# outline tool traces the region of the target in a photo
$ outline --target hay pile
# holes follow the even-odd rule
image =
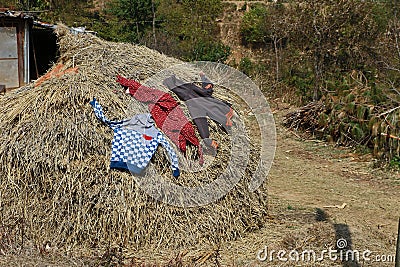
[[[131,174],[108,169],[111,150],[112,130],[97,120],[89,102],[95,96],[103,106],[109,119],[126,119],[127,110],[137,113],[147,112],[147,107],[124,94],[114,92],[123,89],[115,80],[117,74],[143,81],[159,71],[181,62],[142,46],[108,42],[91,35],[72,35],[64,26],[57,29],[60,51],[59,64],[63,64],[63,70],[75,68],[60,75],[51,76],[36,87],[32,84],[11,93],[0,99],[0,226],[14,232],[13,242],[3,247],[3,251],[12,248],[21,248],[29,241],[40,247],[44,244],[60,248],[70,248],[76,246],[87,249],[103,249],[112,246],[124,247],[129,250],[140,248],[150,251],[156,247],[165,249],[170,248],[187,247],[198,244],[215,244],[236,238],[263,225],[267,210],[266,191],[265,185],[252,193],[247,190],[248,181],[242,181],[228,194],[216,203],[196,208],[184,208],[171,206],[155,200],[138,187]],[[176,183],[194,185],[210,182],[222,171],[228,162],[229,137],[214,125],[210,129],[213,137],[219,140],[222,146],[218,156],[206,169],[196,173],[183,171]],[[172,179],[165,154],[160,148],[148,169],[147,176],[156,171],[163,173],[166,179]],[[194,147],[187,159],[180,154],[182,164],[196,164],[195,148]],[[230,171],[237,172],[245,171],[249,177],[254,170],[252,164],[244,171],[239,166]],[[257,148],[251,144],[251,163],[255,165]]]

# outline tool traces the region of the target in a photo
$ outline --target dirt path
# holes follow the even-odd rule
[[[289,260],[285,261],[277,259],[277,255],[271,254],[276,266],[394,266],[394,260],[397,230],[400,213],[399,207],[400,199],[400,173],[386,173],[372,168],[372,158],[354,153],[348,149],[336,148],[322,142],[302,140],[293,133],[281,126],[282,117],[288,110],[276,111],[275,118],[277,126],[277,147],[275,160],[268,176],[271,219],[261,231],[232,244],[222,252],[222,257],[226,262],[230,261],[241,266],[272,266],[268,259],[264,261],[257,260],[257,253],[267,246],[269,251],[273,249],[289,252],[294,249],[299,253],[307,249],[315,251],[317,255],[325,249],[335,249],[337,240],[347,242],[347,252],[359,253],[359,257],[348,254],[351,261],[334,260],[334,255],[330,258],[326,254],[324,260],[318,261]],[[363,252],[368,253],[363,257]]]

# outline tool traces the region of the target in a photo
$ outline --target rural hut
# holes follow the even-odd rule
[[[3,8],[0,11],[0,88],[3,91],[20,87],[27,84],[32,80],[34,80],[43,75],[56,60],[58,51],[56,43],[57,41],[54,31],[54,25],[41,22],[37,20],[33,13],[17,11],[13,11]]]

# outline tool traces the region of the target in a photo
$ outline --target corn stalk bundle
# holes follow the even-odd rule
[[[319,115],[326,111],[325,105],[321,102],[312,102],[290,113],[285,116],[284,125],[289,128],[296,130],[300,130],[313,133],[317,130],[317,126],[319,125],[318,120]]]
[[[296,110],[285,115],[283,124],[288,128],[301,131],[308,134],[340,145],[349,146],[363,146],[370,149],[374,156],[385,161],[389,161],[400,156],[400,148],[399,144],[400,138],[400,116],[399,103],[388,98],[384,104],[376,104],[376,99],[372,99],[371,94],[372,89],[367,86],[356,86],[352,89],[345,92],[338,96],[328,96],[316,102],[312,102]]]
[[[266,185],[251,193],[247,190],[248,182],[256,166],[258,148],[253,141],[259,135],[255,133],[239,132],[239,139],[250,141],[250,162],[248,166],[232,166],[229,172],[245,174],[245,178],[221,199],[209,205],[191,208],[176,207],[156,200],[139,187],[130,173],[109,169],[109,161],[111,152],[112,130],[97,120],[89,103],[95,96],[103,106],[109,119],[122,119],[133,114],[148,112],[147,107],[122,92],[121,86],[115,81],[117,74],[143,81],[161,70],[181,62],[142,46],[108,42],[89,34],[73,34],[60,24],[57,30],[60,57],[49,73],[63,64],[57,75],[51,75],[8,94],[0,99],[0,225],[14,231],[15,235],[12,244],[1,247],[6,254],[7,249],[19,249],[29,243],[39,246],[46,244],[60,248],[104,249],[111,246],[117,246],[132,251],[140,248],[152,254],[155,247],[165,249],[183,248],[201,244],[206,246],[237,238],[262,226],[267,212]],[[204,169],[197,172],[183,171],[177,180],[172,177],[168,161],[163,148],[159,148],[145,172],[147,178],[156,172],[179,185],[199,186],[214,180],[226,168],[230,151],[230,137],[215,124],[211,123],[211,136],[219,142],[220,146],[217,157]],[[186,156],[179,153],[180,164],[185,167],[197,166],[196,148],[190,148]],[[245,117],[240,111],[239,99],[233,96],[229,100],[245,122]],[[229,96],[229,92],[220,87],[219,96]]]

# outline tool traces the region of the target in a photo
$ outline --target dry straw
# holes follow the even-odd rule
[[[104,107],[106,115],[111,119],[121,119],[126,117],[127,111],[136,113],[147,112],[147,107],[122,93],[122,88],[116,81],[117,74],[143,81],[161,70],[181,62],[142,46],[108,42],[89,34],[74,35],[61,25],[57,29],[60,52],[60,57],[56,65],[63,64],[63,70],[77,68],[77,72],[66,72],[62,75],[51,76],[36,87],[32,84],[10,93],[0,99],[0,182],[0,227],[16,234],[5,243],[2,239],[2,251],[6,253],[30,243],[60,248],[103,249],[119,245],[132,252],[138,249],[151,251],[156,247],[166,249],[189,247],[197,244],[216,245],[227,240],[232,240],[262,226],[267,212],[266,185],[251,194],[246,187],[258,160],[256,142],[257,134],[240,133],[243,139],[251,139],[250,164],[244,171],[240,165],[233,168],[231,172],[245,172],[245,179],[219,201],[203,207],[191,208],[174,207],[153,199],[138,187],[131,174],[109,169],[112,130],[97,120],[89,102],[95,96]],[[216,159],[204,170],[196,173],[185,171],[173,182],[194,186],[209,182],[223,172],[229,157],[229,136],[212,123],[211,135],[221,143],[221,149]],[[163,149],[159,148],[145,175],[158,171],[167,179],[173,179]],[[183,164],[196,164],[195,148],[191,148],[187,157],[179,156]],[[246,119],[239,107],[239,99],[232,95],[230,99],[242,119]],[[220,95],[230,93],[221,91]]]

